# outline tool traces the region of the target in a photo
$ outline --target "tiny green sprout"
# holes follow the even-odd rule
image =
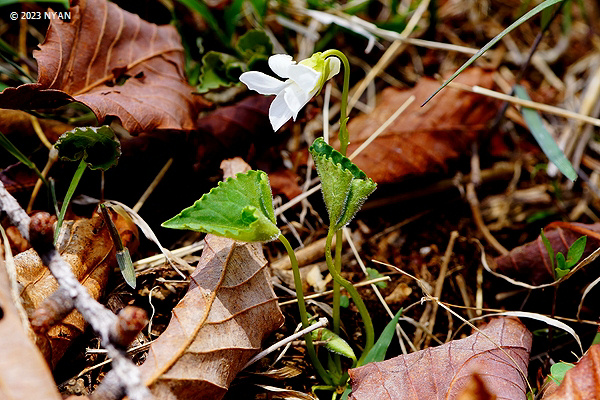
[[[384,277],[384,275],[382,274],[377,270],[373,268],[366,268],[367,273],[369,281],[370,280]],[[387,282],[381,281],[382,282],[377,282],[376,284],[379,288],[383,289],[387,288]]]
[[[541,237],[550,259],[552,271],[554,271],[555,279],[559,279],[569,274],[571,270],[580,260],[585,250],[587,239],[586,235],[577,239],[570,247],[567,253],[567,258],[560,251],[554,257],[554,251],[550,242],[544,234],[543,229],[541,230]],[[554,262],[556,259],[556,268]]]
[[[350,303],[349,297],[345,295],[341,295],[340,298],[340,307],[344,308],[348,308]]]
[[[120,143],[112,129],[108,126],[95,127],[76,128],[63,134],[54,145],[58,151],[59,157],[66,160],[75,161],[80,161],[66,194],[58,219],[54,239],[56,242],[69,203],[80,180],[86,168],[106,170],[116,165],[121,154],[121,148]]]
[[[358,211],[366,199],[375,189],[377,185],[349,159],[334,149],[321,138],[317,138],[309,149],[315,162],[322,184],[323,197],[329,214],[330,222],[330,229],[336,231],[348,224]]]

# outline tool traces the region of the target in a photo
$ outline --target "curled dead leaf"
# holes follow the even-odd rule
[[[473,373],[485,371],[481,377],[490,393],[500,399],[512,400],[525,399],[526,385],[521,372],[526,373],[532,341],[532,335],[519,320],[511,318],[498,318],[490,321],[486,327],[464,339],[455,340],[440,346],[397,357],[381,362],[370,363],[349,371],[352,385],[351,399],[408,400],[427,399],[454,400],[468,384]]]
[[[90,219],[82,219],[70,224],[65,224],[68,234],[62,236],[65,240],[61,243],[59,237],[59,249],[66,262],[71,266],[76,277],[88,290],[94,299],[98,299],[102,294],[111,271],[117,265],[112,241],[101,215],[96,214]],[[50,318],[56,309],[52,305],[43,303],[58,289],[58,283],[32,248],[15,256],[15,264],[24,307],[30,318],[40,306],[49,307]],[[56,365],[73,340],[84,331],[86,323],[82,315],[76,311],[72,311],[59,324],[41,329],[37,336],[37,343],[48,362],[52,367]],[[115,217],[115,224],[122,235],[123,244],[134,249],[137,244],[137,227],[128,224],[120,217]],[[64,302],[60,299],[55,299],[59,303]]]
[[[102,124],[108,116],[116,116],[130,133],[135,133],[163,129],[191,130],[195,128],[195,120],[200,106],[208,104],[200,97],[192,95],[193,90],[185,80],[183,47],[177,30],[171,25],[159,26],[149,23],[105,0],[75,0],[70,10],[72,20],[51,19],[45,41],[40,46],[40,50],[34,52],[34,57],[38,62],[38,82],[5,89],[0,95],[0,108],[23,109],[51,108],[73,101],[78,101],[90,107]]]

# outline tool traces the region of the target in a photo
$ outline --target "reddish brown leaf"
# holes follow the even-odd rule
[[[567,372],[560,386],[552,385],[555,386],[544,392],[542,400],[593,400],[600,399],[600,343],[590,347],[587,353],[580,360],[577,365]]]
[[[268,174],[272,190],[274,195],[283,194],[287,199],[291,199],[301,194],[302,190],[298,184],[299,177],[292,171],[288,169],[280,169],[275,171]]]
[[[349,155],[357,148],[373,133],[413,94],[417,99],[381,135],[353,160],[368,176],[380,183],[396,182],[407,176],[447,170],[447,162],[465,153],[476,138],[479,131],[486,129],[486,124],[497,112],[496,102],[484,96],[450,88],[444,90],[423,108],[419,106],[440,84],[434,79],[421,78],[415,87],[409,90],[385,89],[378,105],[371,113],[358,116],[348,123],[350,136]],[[492,88],[492,75],[476,68],[468,69],[458,77],[457,81],[466,84]]]
[[[30,168],[21,163],[16,163],[0,171],[0,179],[10,194],[17,194],[31,191],[39,178]]]
[[[495,258],[494,261],[496,271],[515,279],[534,285],[550,282],[554,281],[554,273],[551,267],[550,258],[540,236],[535,240],[511,250],[509,254]],[[566,256],[569,248],[579,237],[586,235],[585,231],[577,231],[581,228],[600,233],[600,223],[594,224],[568,223],[562,228],[558,226],[554,230],[545,231],[545,235],[551,243],[555,255],[560,251]],[[586,246],[582,259],[589,255],[600,246],[600,240],[596,237],[588,235]]]
[[[200,161],[206,158],[215,158],[215,152],[229,156],[236,155],[246,156],[247,150],[251,144],[262,141],[266,141],[273,136],[273,131],[268,118],[268,110],[272,100],[272,96],[255,95],[246,98],[230,106],[221,107],[198,121],[198,131],[209,136],[211,141],[207,143],[199,143],[198,153],[196,159]],[[208,137],[203,140],[209,141]]]
[[[192,90],[185,79],[183,49],[179,35],[174,27],[169,25],[159,26],[149,23],[105,0],[81,0],[74,2],[71,12],[71,22],[65,22],[60,19],[52,19],[44,42],[34,56],[38,62],[39,75],[37,83],[22,85],[16,88],[7,88],[0,96],[0,108],[29,109],[54,107],[74,100],[79,101],[91,108],[101,124],[108,116],[117,116],[125,128],[132,133],[161,129],[194,130],[198,108],[203,100],[198,96],[192,96]]]
[[[510,318],[492,319],[482,331],[487,337],[478,332],[464,339],[452,341],[441,346],[427,349],[381,362],[371,363],[349,371],[352,385],[351,399],[406,400],[426,399],[431,400],[437,399],[454,400],[468,384],[473,372],[479,373],[488,391],[499,399],[515,400],[525,398],[526,384],[519,370],[526,374],[532,340],[532,335],[519,320]]]
[[[92,219],[82,219],[74,222],[64,242],[59,242],[59,249],[66,262],[70,264],[76,277],[88,290],[94,299],[98,299],[102,294],[111,270],[117,266],[114,247],[101,215],[96,214]],[[24,306],[28,314],[40,313],[39,307],[43,304],[49,311],[42,311],[45,320],[54,320],[52,314],[59,309],[64,300],[53,298],[55,302],[45,303],[43,302],[58,289],[58,284],[50,272],[42,263],[35,250],[31,249],[14,257]],[[43,327],[38,334],[37,341],[39,347],[51,366],[55,366],[71,343],[79,334],[83,333],[86,323],[81,314],[77,310],[68,314],[61,323],[51,327]],[[130,240],[137,235],[137,228],[126,223],[123,218],[118,217],[115,223],[120,232],[124,241],[124,245],[131,247],[137,245]],[[127,231],[136,232],[133,237]]]
[[[36,346],[30,341],[21,324],[19,316],[10,296],[11,291],[9,281],[4,262],[3,246],[0,246],[0,374],[0,398],[4,400],[38,400],[42,399],[55,400],[61,399],[48,366]]]

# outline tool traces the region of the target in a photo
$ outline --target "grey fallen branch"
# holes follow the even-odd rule
[[[116,383],[119,387],[115,388],[113,392],[123,392],[132,400],[142,400],[154,398],[142,382],[138,369],[127,356],[122,345],[115,342],[115,332],[119,325],[118,317],[92,298],[87,291],[77,280],[70,268],[53,245],[53,225],[50,221],[49,214],[39,213],[31,219],[0,181],[0,210],[6,213],[13,225],[17,227],[24,238],[29,241],[44,263],[49,269],[60,285],[60,290],[66,292],[76,308],[83,316],[100,338],[102,345],[107,351],[109,357],[113,359],[113,375],[119,378]]]

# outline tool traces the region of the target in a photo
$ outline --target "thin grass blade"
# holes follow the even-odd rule
[[[544,126],[542,120],[537,111],[526,107],[522,107],[521,112],[530,131],[550,161],[556,165],[557,167],[566,177],[572,181],[576,181],[577,174],[569,160],[568,160],[551,135]],[[524,100],[530,100],[530,99],[524,87],[520,85],[515,85],[514,90],[517,97]]]
[[[547,0],[534,8],[521,17],[495,37],[483,47],[466,62],[447,80],[421,105],[423,106],[433,98],[433,97],[453,80],[477,59],[505,36],[520,25],[541,11],[564,0]]]

